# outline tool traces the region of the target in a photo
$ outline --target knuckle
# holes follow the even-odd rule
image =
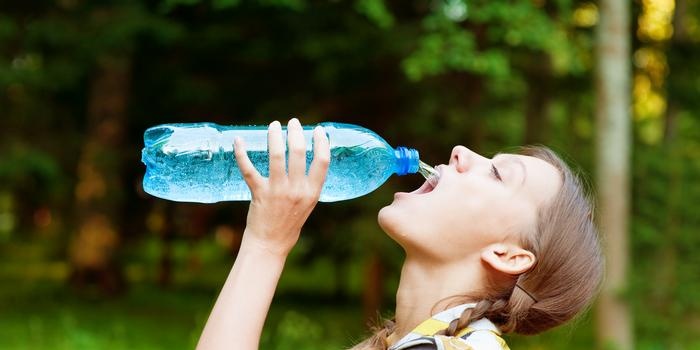
[[[270,151],[269,154],[270,159],[279,160],[283,159],[284,157],[284,156],[283,152],[277,151]]]
[[[290,152],[295,155],[298,156],[303,156],[306,152],[306,148],[301,145],[296,145],[298,146],[294,146],[290,147]]]
[[[253,175],[253,170],[248,167],[244,167],[243,166],[239,167],[242,176],[247,178]]]
[[[305,196],[303,192],[298,190],[295,190],[287,192],[286,197],[287,200],[294,204],[298,204],[302,202],[303,201]]]
[[[326,155],[321,155],[323,156],[317,157],[317,158],[320,165],[327,166],[330,164],[330,157]]]

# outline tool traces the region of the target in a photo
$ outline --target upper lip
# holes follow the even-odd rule
[[[438,179],[442,179],[442,178],[446,171],[444,170],[449,166],[442,164],[441,164],[437,166],[436,165],[435,169],[438,174]]]
[[[448,166],[444,164],[440,164],[435,167],[435,169],[439,174],[441,177],[444,171],[443,170],[443,169]]]

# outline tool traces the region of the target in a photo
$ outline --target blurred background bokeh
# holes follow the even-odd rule
[[[693,0],[623,0],[626,15],[596,1],[566,0],[277,0],[5,1],[0,4],[0,349],[192,349],[236,254],[248,203],[189,204],[164,201],[145,194],[141,189],[143,130],[159,123],[209,121],[224,124],[263,124],[297,115],[305,125],[327,120],[358,124],[376,131],[391,144],[415,147],[427,163],[447,162],[452,146],[462,144],[487,155],[525,144],[547,144],[564,156],[595,186],[605,177],[596,156],[600,131],[614,126],[601,125],[601,105],[624,102],[622,120],[630,126],[628,148],[604,150],[631,161],[619,176],[629,178],[630,192],[620,192],[630,209],[614,215],[624,222],[621,250],[608,252],[627,264],[621,284],[612,291],[624,314],[613,334],[629,332],[634,342],[605,340],[600,326],[607,308],[594,308],[577,322],[536,337],[507,337],[513,349],[589,349],[593,348],[700,349],[700,71],[700,3]],[[356,200],[318,205],[286,267],[263,336],[262,349],[343,349],[367,335],[367,323],[391,314],[403,252],[376,226],[376,211],[391,201],[393,192],[419,186],[420,177],[394,177],[376,192]],[[605,18],[629,18],[615,29],[628,37],[629,50],[605,47],[628,63],[629,101],[600,97],[608,74],[596,72],[599,42],[609,34],[595,32]]]

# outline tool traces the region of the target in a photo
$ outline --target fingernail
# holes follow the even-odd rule
[[[281,127],[281,125],[279,121],[276,120],[271,123],[270,123],[269,127],[275,127],[273,128]]]
[[[319,134],[327,137],[327,133],[325,132],[325,128],[323,126],[319,125],[315,127],[315,132],[321,133]]]

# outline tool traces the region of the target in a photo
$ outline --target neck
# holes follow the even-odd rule
[[[475,294],[480,290],[483,284],[483,275],[478,257],[468,257],[461,261],[450,263],[432,263],[412,258],[408,256],[403,266],[396,301],[396,328],[390,340],[394,342],[400,339],[425,320],[429,318],[434,314],[456,305],[469,301],[466,296]]]

